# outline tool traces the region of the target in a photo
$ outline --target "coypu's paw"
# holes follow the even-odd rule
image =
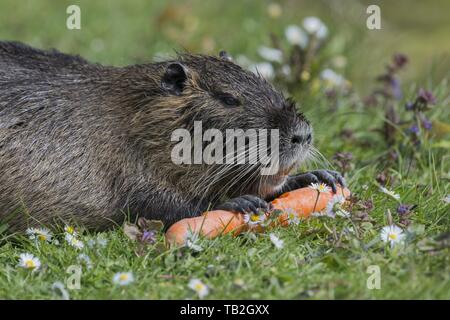
[[[305,173],[296,175],[288,177],[288,185],[290,190],[294,190],[300,188],[309,186],[312,183],[324,183],[330,186],[335,194],[336,192],[336,184],[340,184],[342,187],[346,187],[345,179],[339,172],[328,170],[316,170]]]
[[[256,196],[250,195],[244,195],[239,197],[231,199],[222,204],[218,205],[215,209],[224,210],[242,213],[248,213],[252,212],[258,214],[259,209],[262,209],[264,212],[270,209],[271,205],[264,200]]]

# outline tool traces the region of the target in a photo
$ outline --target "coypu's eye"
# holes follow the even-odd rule
[[[239,106],[240,104],[240,100],[228,94],[220,94],[219,93],[218,98],[221,102],[227,106],[233,107],[234,106]]]

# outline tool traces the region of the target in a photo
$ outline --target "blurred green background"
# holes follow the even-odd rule
[[[315,0],[257,1],[244,0],[239,2],[194,0],[189,1],[138,0],[134,1],[100,1],[0,0],[0,40],[18,40],[42,48],[54,47],[62,51],[79,54],[91,60],[105,64],[124,65],[139,62],[151,61],[155,55],[164,56],[178,50],[215,54],[224,48],[233,56],[243,54],[257,60],[257,48],[262,45],[270,45],[269,37],[271,32],[282,36],[286,25],[300,23],[305,16],[317,16],[327,24],[329,30],[330,48],[347,58],[347,62],[341,71],[364,94],[374,76],[380,72],[393,53],[402,52],[409,56],[411,63],[403,78],[407,81],[434,84],[447,76],[450,69],[450,20],[448,16],[450,9],[450,0],[420,1],[403,0],[391,1],[352,1],[348,0],[332,1]],[[367,6],[373,3],[381,6],[382,30],[370,30],[366,28]],[[81,30],[67,30],[66,25],[66,9],[71,3],[81,6]]]
[[[448,82],[450,66],[450,0],[420,1],[332,0],[210,1],[201,0],[183,1],[144,0],[125,1],[0,0],[0,39],[21,41],[40,48],[56,48],[64,52],[79,54],[92,61],[119,66],[150,61],[185,50],[198,53],[216,54],[224,48],[234,57],[245,56],[254,62],[263,62],[257,51],[262,46],[272,46],[271,33],[285,41],[285,28],[292,24],[301,25],[305,17],[316,16],[327,24],[328,34],[310,71],[309,88],[296,81],[291,91],[314,126],[315,143],[327,159],[342,172],[344,155],[349,159],[346,175],[355,198],[354,221],[311,219],[295,227],[275,231],[285,242],[285,250],[276,250],[264,233],[261,237],[220,238],[203,242],[205,250],[200,254],[181,253],[176,250],[162,253],[153,246],[145,256],[135,256],[136,242],[128,241],[120,228],[103,234],[109,240],[107,248],[85,248],[95,267],[82,279],[83,289],[70,291],[71,298],[164,298],[192,299],[193,295],[187,284],[192,277],[202,278],[212,288],[210,298],[217,299],[300,298],[353,299],[369,298],[448,299],[450,282],[448,244],[450,225],[448,208],[449,182],[450,115]],[[66,245],[56,246],[52,244],[37,246],[31,241],[20,239],[0,247],[0,298],[55,298],[50,285],[67,277],[66,267],[73,264],[79,253]],[[412,215],[411,243],[404,248],[390,250],[382,243],[377,244],[379,230],[393,219],[400,222],[399,203],[379,191],[379,182],[400,194],[402,203],[417,206]],[[375,89],[383,93],[398,83],[375,82],[375,78],[384,72],[394,53],[405,53],[410,61],[393,79],[403,81],[401,98],[386,97],[371,105],[364,98]],[[356,89],[344,93],[325,89],[326,81],[319,82],[319,90],[313,90],[318,73],[326,69],[333,70]],[[32,275],[17,268],[18,255],[25,249],[42,259],[43,271]],[[405,103],[418,101],[419,88],[427,89],[437,104],[425,110],[405,110]],[[381,6],[382,30],[367,30],[366,10],[369,3]],[[380,265],[383,269],[382,290],[367,290],[367,266]],[[111,279],[116,271],[135,272],[137,281],[126,290],[111,286]],[[67,30],[67,7],[74,4],[81,6],[81,30]],[[95,235],[80,233],[80,239],[88,244]],[[0,242],[3,229],[0,222]]]

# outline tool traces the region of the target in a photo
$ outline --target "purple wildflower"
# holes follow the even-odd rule
[[[424,129],[429,130],[433,129],[432,128],[432,124],[431,121],[427,120],[429,119],[424,118],[422,121],[422,125]]]
[[[145,230],[142,235],[141,240],[143,242],[147,243],[152,244],[156,242],[156,232],[153,230],[147,231]]]
[[[393,77],[392,77],[390,81],[391,91],[392,89],[392,95],[395,99],[400,100],[402,97],[402,92],[400,82],[397,78]]]
[[[380,185],[385,186],[390,179],[391,177],[386,174],[386,172],[380,172],[382,173],[378,173],[376,177],[376,180]]]
[[[414,103],[410,102],[407,102],[405,105],[405,109],[408,111],[410,111],[414,109]]]
[[[411,133],[415,134],[419,134],[419,129],[417,125],[414,125],[410,127],[409,130]]]
[[[411,207],[410,205],[402,204],[400,204],[397,209],[397,213],[400,215],[405,215],[409,213],[410,213]]]
[[[397,212],[399,216],[399,223],[405,226],[407,226],[411,224],[411,222],[410,218],[413,213],[413,211],[417,206],[418,205],[414,205],[400,204],[397,209]]]
[[[397,53],[399,54],[395,54],[393,58],[394,64],[396,67],[400,69],[401,68],[408,63],[409,59],[408,58],[405,54]]]
[[[418,98],[419,101],[423,103],[434,105],[436,103],[436,99],[432,92],[421,88],[419,91]]]

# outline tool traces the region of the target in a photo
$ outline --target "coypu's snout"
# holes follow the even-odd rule
[[[279,139],[279,171],[278,175],[283,176],[287,175],[291,170],[298,166],[309,157],[311,150],[313,138],[313,129],[303,113],[299,112],[295,102],[291,99],[287,99],[284,104],[281,110],[276,110],[276,113],[272,115],[275,126],[279,129],[280,138]]]
[[[269,116],[272,127],[278,130],[279,134],[279,138],[277,160],[277,170],[274,174],[260,177],[259,180],[257,193],[263,197],[272,194],[281,188],[285,183],[289,174],[300,166],[304,161],[310,157],[312,150],[313,133],[312,128],[309,122],[303,114],[299,112],[294,102],[288,99],[285,103],[285,106],[279,109],[272,109],[271,115]]]

